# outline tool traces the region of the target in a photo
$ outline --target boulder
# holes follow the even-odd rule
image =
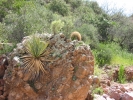
[[[94,57],[89,46],[85,44],[81,41],[77,41],[77,40],[72,41],[68,39],[62,34],[52,35],[46,34],[42,34],[37,36],[43,40],[49,41],[49,44],[45,52],[48,54],[43,57],[47,60],[43,62],[44,66],[43,66],[45,70],[47,73],[42,74],[41,72],[39,76],[36,80],[29,80],[29,77],[33,77],[31,76],[35,73],[31,73],[28,69],[27,73],[24,73],[23,63],[22,63],[21,59],[15,60],[14,62],[14,57],[20,58],[24,55],[26,54],[23,43],[26,43],[26,39],[28,40],[29,38],[24,39],[25,42],[19,43],[19,45],[17,46],[22,46],[15,49],[14,48],[14,52],[11,53],[10,58],[10,62],[5,73],[4,78],[5,82],[4,89],[6,91],[8,100],[85,100],[89,92],[91,83],[92,83],[92,77],[94,70]]]

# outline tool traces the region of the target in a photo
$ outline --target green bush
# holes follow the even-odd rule
[[[37,33],[35,32],[41,33],[46,32],[50,33],[50,26],[52,21],[58,19],[59,19],[57,14],[53,14],[52,11],[49,10],[45,8],[45,7],[33,2],[29,2],[29,4],[26,4],[24,8],[23,6],[20,10],[20,13],[18,14],[12,12],[6,16],[3,22],[4,24],[5,22],[5,27],[7,31],[8,34],[4,37],[10,41],[8,42],[20,42],[24,36],[31,35],[33,33]]]
[[[63,26],[62,30],[65,35],[70,37],[70,33],[75,30],[72,29],[74,29],[74,25],[73,21],[72,16],[68,16],[70,17],[64,17],[63,21],[64,23],[64,28]]]
[[[49,6],[49,9],[53,11],[53,12],[57,12],[62,15],[64,15],[62,16],[68,15],[69,11],[69,10],[68,6],[64,0],[52,0]]]
[[[71,7],[74,9],[79,7],[80,5],[81,7],[82,1],[80,0],[72,0],[70,3]]]
[[[119,69],[118,76],[118,82],[123,83],[125,83],[126,80],[125,75],[125,69],[123,65],[121,65]]]
[[[54,34],[55,34],[59,33],[64,25],[64,22],[60,21],[62,20],[57,20],[56,22],[56,20],[52,22],[51,25],[51,29]]]
[[[92,91],[92,94],[97,94],[102,95],[104,92],[102,88],[100,87],[96,88]]]
[[[83,24],[82,26],[77,29],[77,31],[79,31],[81,33],[82,39],[84,42],[90,45],[92,49],[95,48],[97,48],[98,43],[99,43],[98,39],[98,35],[96,27],[95,27],[91,24]]]
[[[6,27],[4,23],[0,23],[0,42],[5,40],[7,35],[7,31]]]
[[[3,54],[7,54],[11,52],[12,52],[15,47],[15,44],[10,44],[12,45],[8,44],[3,44],[2,46],[2,50],[0,50],[0,55]]]
[[[112,57],[112,53],[109,48],[103,48],[99,47],[102,49],[95,50],[94,53],[96,61],[97,64],[101,67],[106,64],[110,64],[111,62]]]

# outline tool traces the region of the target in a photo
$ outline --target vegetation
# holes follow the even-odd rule
[[[102,88],[100,87],[95,88],[92,92],[92,94],[97,94],[102,95],[104,93]]]
[[[27,53],[28,54],[22,57],[21,58],[23,62],[24,70],[26,72],[31,73],[31,75],[30,80],[34,80],[37,79],[41,72],[43,73],[47,73],[45,69],[44,68],[44,63],[43,65],[44,58],[44,54],[46,47],[47,49],[48,43],[44,41],[42,41],[37,37],[33,36],[27,43],[26,42],[25,49]]]
[[[62,21],[60,20],[56,21],[53,21],[51,24],[51,29],[54,34],[55,34],[59,33],[64,25],[64,22],[60,22]]]
[[[119,69],[118,76],[118,82],[123,83],[125,83],[126,80],[125,75],[125,69],[123,65],[121,65]]]

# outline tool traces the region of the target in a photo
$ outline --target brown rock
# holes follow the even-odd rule
[[[132,81],[133,79],[133,66],[125,68],[126,79],[129,81]]]
[[[121,98],[121,100],[133,100],[133,92],[128,92],[130,93],[124,93]]]
[[[4,80],[2,79],[0,79],[0,85],[3,86],[4,84]]]
[[[114,98],[116,100],[120,100],[121,97],[119,93],[114,90],[115,91],[112,90],[107,94],[111,97],[109,98]]]
[[[0,91],[0,95],[4,94],[2,93],[4,92]]]
[[[5,100],[5,97],[2,95],[0,95],[0,100]]]
[[[2,86],[0,86],[0,91],[4,89],[4,87]]]
[[[55,35],[52,35],[52,37],[48,37],[50,44],[46,49],[45,53],[47,53],[48,54],[42,56],[43,60],[41,59],[44,69],[49,73],[42,73],[40,70],[39,74],[39,78],[38,76],[36,80],[30,80],[30,77],[35,77],[31,75],[35,75],[34,71],[30,72],[27,68],[26,72],[27,71],[26,73],[20,73],[25,71],[23,69],[19,69],[15,70],[14,65],[15,67],[15,63],[12,63],[12,58],[9,65],[9,66],[6,71],[5,76],[4,74],[5,83],[4,88],[6,92],[7,90],[8,96],[8,100],[85,100],[89,92],[91,83],[92,83],[92,78],[89,78],[93,75],[94,69],[94,57],[92,54],[89,46],[85,44],[80,41],[66,41],[68,42],[64,41],[69,39],[62,39],[66,37],[64,37],[59,34]],[[21,53],[16,52],[17,55],[23,56],[23,54]],[[50,42],[54,41],[54,43]]]

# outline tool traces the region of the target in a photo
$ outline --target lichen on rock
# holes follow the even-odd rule
[[[23,63],[21,59],[19,59],[19,62],[13,63],[13,58],[16,57],[20,58],[24,55],[26,55],[26,52],[24,48],[24,44],[28,41],[29,37],[24,38],[22,42],[17,45],[17,46],[11,54],[11,59],[4,76],[5,84],[4,88],[8,95],[8,100],[84,100],[87,96],[92,82],[91,75],[93,75],[94,67],[94,58],[91,51],[90,47],[83,42],[82,41],[78,41],[76,40],[72,41],[64,36],[64,34],[58,34],[54,35],[48,34],[39,34],[37,35],[42,41],[45,40],[49,42],[49,43],[45,51],[45,56],[43,56],[43,68],[48,72],[43,74],[41,72],[36,80],[29,80],[32,74],[28,70],[27,73],[23,73],[23,69],[24,69]]]

